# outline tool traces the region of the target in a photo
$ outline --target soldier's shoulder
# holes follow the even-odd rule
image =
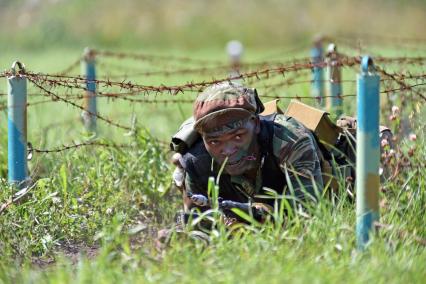
[[[309,130],[294,118],[281,114],[277,114],[274,120],[274,132],[272,141],[274,154],[277,157],[282,157],[283,153],[287,153],[294,144],[300,139],[304,137],[309,136]]]
[[[209,171],[211,163],[211,157],[207,151],[202,140],[201,140],[196,143],[183,155],[181,163],[184,168],[187,172],[193,172],[197,174],[200,174],[205,171]]]
[[[278,139],[289,140],[291,141],[296,140],[302,136],[309,135],[310,131],[301,123],[295,119],[291,117],[287,116],[283,114],[277,114],[274,120],[274,136]]]

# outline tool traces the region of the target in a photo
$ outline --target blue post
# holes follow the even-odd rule
[[[356,182],[356,210],[357,222],[356,229],[357,245],[358,249],[362,250],[368,245],[371,233],[374,228],[374,222],[379,219],[378,204],[378,198],[380,182],[379,177],[379,164],[380,156],[379,133],[379,99],[380,77],[376,74],[372,59],[368,56],[363,56],[361,64],[361,72],[357,77],[357,110],[358,114],[357,133],[356,162],[356,171],[357,175]]]
[[[326,106],[328,112],[334,114],[337,118],[341,116],[342,112],[343,101],[341,95],[342,95],[341,76],[341,69],[339,65],[339,55],[337,51],[337,48],[335,44],[331,44],[328,46],[327,57],[327,66],[328,92],[328,96]]]
[[[96,84],[95,53],[93,49],[86,48],[84,52],[83,63],[83,69],[84,75],[86,79],[86,86],[87,90],[84,99],[84,107],[85,111],[82,112],[82,119],[85,127],[87,131],[92,132],[96,132],[96,116],[97,112],[96,93]]]
[[[324,107],[324,85],[323,66],[315,66],[313,69],[312,88],[311,93],[313,97],[318,98],[317,102],[319,106]],[[317,36],[314,40],[314,46],[311,50],[311,60],[314,65],[322,64],[324,62],[323,53],[323,49],[322,45],[323,40],[321,36]]]
[[[27,80],[25,74],[25,66],[16,60],[12,65],[11,73],[12,75],[7,77],[8,85],[8,179],[9,183],[16,184],[20,187],[23,187],[28,178],[27,155]],[[16,70],[18,66],[19,70]]]

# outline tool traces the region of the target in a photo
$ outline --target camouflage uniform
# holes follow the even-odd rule
[[[280,114],[267,117],[260,117],[260,131],[257,135],[256,140],[260,147],[261,162],[257,171],[255,182],[250,181],[242,175],[230,175],[222,172],[219,184],[220,189],[219,196],[225,200],[230,200],[238,202],[260,202],[273,205],[275,200],[258,197],[261,195],[265,196],[269,188],[280,194],[292,195],[300,200],[315,199],[321,192],[323,188],[320,161],[321,154],[314,137],[310,131],[294,119]],[[230,83],[224,83],[205,90],[198,98],[194,108],[195,129],[202,133],[207,127],[211,131],[226,131],[237,125],[245,111],[252,114],[257,115],[262,111],[263,107],[254,89],[249,89]],[[185,172],[184,189],[191,194],[201,194],[207,196],[207,185],[209,176],[217,177],[220,166],[209,154],[201,138],[181,157],[180,162]]]

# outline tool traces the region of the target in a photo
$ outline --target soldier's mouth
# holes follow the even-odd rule
[[[256,157],[253,153],[252,155],[241,157],[243,158],[233,161],[228,161],[226,164],[226,166],[234,166],[240,164],[242,162],[247,161],[251,161],[256,160]]]
[[[238,164],[243,160],[241,159],[231,162],[227,162],[226,166],[233,166]]]

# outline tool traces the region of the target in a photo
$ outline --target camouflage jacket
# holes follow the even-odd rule
[[[272,119],[261,117],[261,130],[258,136],[262,157],[262,162],[258,172],[255,185],[242,176],[233,176],[222,174],[219,185],[220,189],[219,196],[226,200],[231,200],[239,202],[246,202],[250,201],[268,203],[272,206],[274,201],[265,199],[259,195],[265,196],[269,188],[280,194],[293,195],[298,199],[305,200],[311,197],[315,198],[323,189],[323,182],[321,173],[320,158],[321,153],[314,137],[310,131],[294,119],[277,113]],[[181,162],[186,173],[185,180],[185,188],[190,193],[207,195],[208,178],[212,176],[217,177],[219,166],[213,160],[205,148],[201,139],[187,151]]]

